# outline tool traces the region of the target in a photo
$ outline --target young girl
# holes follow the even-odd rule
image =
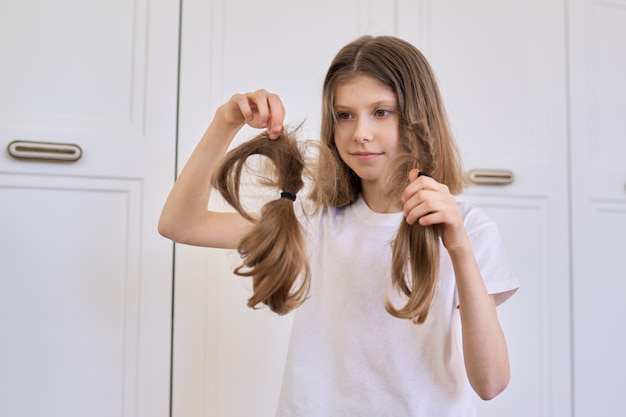
[[[274,295],[252,298],[281,313],[296,309],[277,416],[475,416],[475,396],[488,400],[499,394],[509,383],[509,361],[505,340],[495,308],[517,290],[517,284],[504,252],[496,225],[481,210],[456,200],[454,195],[462,191],[464,177],[435,79],[426,60],[415,47],[398,38],[364,36],[345,46],[333,60],[324,82],[321,135],[322,149],[309,198],[320,207],[313,216],[300,212],[298,226],[304,233],[305,264],[300,269],[305,281],[291,282],[291,289],[272,290]],[[206,211],[214,175],[230,169],[219,164],[234,136],[245,125],[266,130],[266,148],[288,141],[283,130],[285,111],[279,97],[264,90],[234,96],[219,109],[170,193],[159,223],[159,232],[176,242],[211,247],[236,249],[257,233],[260,221],[240,210],[236,214]],[[285,189],[277,205],[290,207],[300,186],[296,180],[293,190]],[[283,241],[284,252],[294,252]]]

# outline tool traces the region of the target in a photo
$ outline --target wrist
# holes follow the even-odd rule
[[[447,250],[452,261],[458,260],[462,260],[468,257],[473,257],[473,250],[469,240],[466,235],[461,241],[452,245],[446,246],[446,250]]]
[[[223,130],[236,132],[242,128],[245,124],[245,120],[233,120],[229,115],[228,103],[226,103],[217,108],[212,121],[211,124],[215,124],[220,126]]]
[[[216,144],[220,143],[227,148],[230,144],[243,125],[238,123],[230,122],[221,114],[219,108],[203,136],[202,142],[208,142]]]

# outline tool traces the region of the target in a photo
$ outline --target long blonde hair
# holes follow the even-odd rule
[[[392,247],[391,279],[393,286],[407,297],[407,301],[403,307],[397,308],[387,299],[385,307],[389,313],[396,317],[410,319],[419,324],[424,322],[428,315],[436,290],[437,279],[439,271],[441,225],[437,224],[425,227],[415,223],[410,226],[404,219],[400,225]],[[385,169],[381,191],[386,198],[392,201],[399,201],[401,193],[409,181],[409,172],[414,169],[419,169],[421,174],[436,171],[436,162],[433,157],[433,139],[425,123],[417,122],[404,132],[413,139],[410,143],[414,142],[419,144],[418,148],[394,158]],[[407,281],[407,277],[411,277],[410,286]]]
[[[334,106],[336,86],[349,79],[360,76],[370,76],[383,83],[395,93],[398,107],[400,139],[407,153],[391,163],[388,172],[383,176],[386,180],[382,192],[399,200],[399,193],[408,183],[408,172],[415,168],[429,175],[437,181],[446,185],[453,194],[459,194],[466,184],[459,153],[451,131],[439,89],[433,72],[425,57],[416,47],[401,39],[390,36],[362,36],[341,49],[331,64],[324,81],[321,134],[321,141],[326,150],[320,154],[318,175],[311,192],[311,198],[319,204],[336,207],[352,204],[358,197],[361,191],[360,179],[341,159],[334,141],[335,129],[337,122]],[[441,225],[423,227],[418,224],[409,225],[403,220],[393,244],[391,273],[393,286],[407,297],[407,303],[398,309],[387,300],[386,309],[396,317],[411,319],[422,324],[426,319],[435,294],[440,256],[440,243]],[[411,277],[411,284],[407,284],[407,277]]]

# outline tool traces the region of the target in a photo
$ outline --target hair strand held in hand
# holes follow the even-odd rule
[[[385,307],[389,313],[396,317],[410,319],[419,324],[423,323],[427,317],[435,294],[439,269],[441,225],[422,226],[418,223],[410,224],[403,220],[393,243],[391,274],[392,285],[408,298],[404,307],[396,308],[388,298]],[[399,201],[402,191],[408,184],[409,172],[414,169],[419,169],[422,173],[438,172],[433,154],[433,140],[425,122],[421,121],[410,126],[405,129],[405,134],[410,137],[405,143],[417,143],[417,149],[409,149],[409,153],[401,155],[394,159],[387,168],[383,177],[385,181],[381,188],[387,198]],[[410,285],[407,277],[410,277]]]
[[[271,140],[266,132],[230,151],[223,159],[213,178],[213,185],[228,203],[241,215],[253,223],[251,230],[240,242],[238,251],[242,258],[242,264],[234,270],[235,274],[253,278],[253,293],[248,302],[248,306],[253,308],[262,303],[278,314],[286,314],[301,305],[307,297],[310,283],[310,275],[303,234],[293,207],[294,203],[291,199],[278,197],[262,206],[258,218],[247,212],[241,204],[239,190],[242,172],[248,157],[255,155],[262,155],[272,161],[275,171],[277,195],[281,192],[294,195],[303,188],[304,161],[296,140],[291,133],[283,131],[279,138]]]

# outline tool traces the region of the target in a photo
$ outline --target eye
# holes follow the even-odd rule
[[[389,115],[392,113],[391,110],[385,109],[377,109],[374,114],[378,117],[384,117]]]
[[[343,112],[343,111],[337,113],[337,119],[342,120],[347,120],[351,118],[351,114],[348,112]]]

